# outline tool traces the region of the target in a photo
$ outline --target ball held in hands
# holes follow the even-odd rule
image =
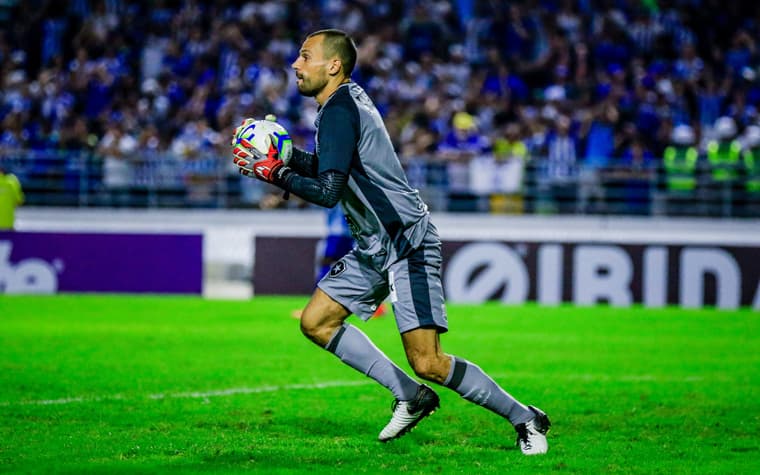
[[[292,141],[286,129],[277,122],[274,115],[268,114],[265,120],[245,119],[242,124],[235,129],[231,144],[233,148],[233,157],[247,161],[253,161],[271,158],[273,154],[286,165],[292,156]]]

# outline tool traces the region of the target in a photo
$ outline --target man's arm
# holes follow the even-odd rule
[[[331,208],[337,204],[342,196],[348,181],[348,175],[332,170],[322,172],[314,178],[305,177],[295,173],[291,173],[283,177],[282,183],[275,183],[280,187],[310,202],[324,207]]]
[[[294,146],[291,158],[288,162],[288,166],[301,176],[316,177],[318,172],[318,161],[316,155],[299,149]]]
[[[342,105],[325,108],[318,129],[319,152],[318,160],[311,154],[292,157],[287,167],[283,167],[272,174],[271,182],[289,192],[319,206],[332,207],[336,205],[342,196],[348,183],[348,176],[351,164],[358,145],[359,133],[359,124],[356,112]],[[303,173],[314,170],[313,174]],[[292,166],[294,160],[298,163]]]
[[[16,176],[11,173],[8,177],[11,187],[12,191],[15,196],[16,205],[21,205],[25,202],[25,197],[20,183]]]

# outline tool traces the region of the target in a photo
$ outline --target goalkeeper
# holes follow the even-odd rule
[[[314,32],[306,38],[293,65],[298,89],[303,96],[314,97],[320,107],[316,120],[316,146],[314,154],[295,149],[287,164],[280,160],[273,146],[268,153],[236,146],[234,159],[242,174],[269,182],[310,202],[329,208],[341,203],[357,246],[336,263],[318,285],[302,314],[301,329],[305,336],[321,347],[333,353],[344,363],[373,379],[391,391],[396,399],[390,421],[379,433],[379,440],[386,441],[402,436],[439,407],[439,398],[432,388],[413,379],[381,352],[360,329],[345,322],[352,313],[365,320],[369,319],[386,297],[390,299],[408,361],[417,376],[454,390],[467,400],[483,406],[510,421],[517,433],[518,444],[525,455],[545,453],[548,448],[545,435],[550,425],[547,416],[535,407],[523,405],[505,391],[478,366],[462,358],[444,353],[438,336],[448,330],[441,279],[441,242],[427,208],[416,191],[410,187],[380,115],[363,89],[349,79],[356,62],[356,49],[352,39],[340,30],[329,29]]]

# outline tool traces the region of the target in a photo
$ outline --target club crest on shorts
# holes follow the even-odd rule
[[[344,261],[343,260],[339,260],[334,264],[329,273],[330,277],[336,277],[345,271],[346,267],[346,265]]]

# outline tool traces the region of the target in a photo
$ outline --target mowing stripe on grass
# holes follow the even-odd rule
[[[145,398],[153,400],[158,400],[175,398],[180,399],[208,399],[214,397],[225,397],[229,396],[295,390],[318,390],[322,389],[368,385],[377,383],[369,380],[361,381],[328,381],[316,383],[301,383],[285,385],[272,385],[256,387],[245,387],[216,390],[149,394]],[[703,381],[705,378],[701,376],[679,376],[667,377],[651,375],[568,374],[564,374],[561,379],[573,381],[633,382],[663,382],[690,383]],[[63,405],[77,403],[87,403],[130,399],[120,394],[116,395],[67,397],[56,399],[9,401],[0,401],[0,407],[31,405]],[[524,379],[539,378],[544,376],[534,373],[512,373],[492,375],[496,378]]]

